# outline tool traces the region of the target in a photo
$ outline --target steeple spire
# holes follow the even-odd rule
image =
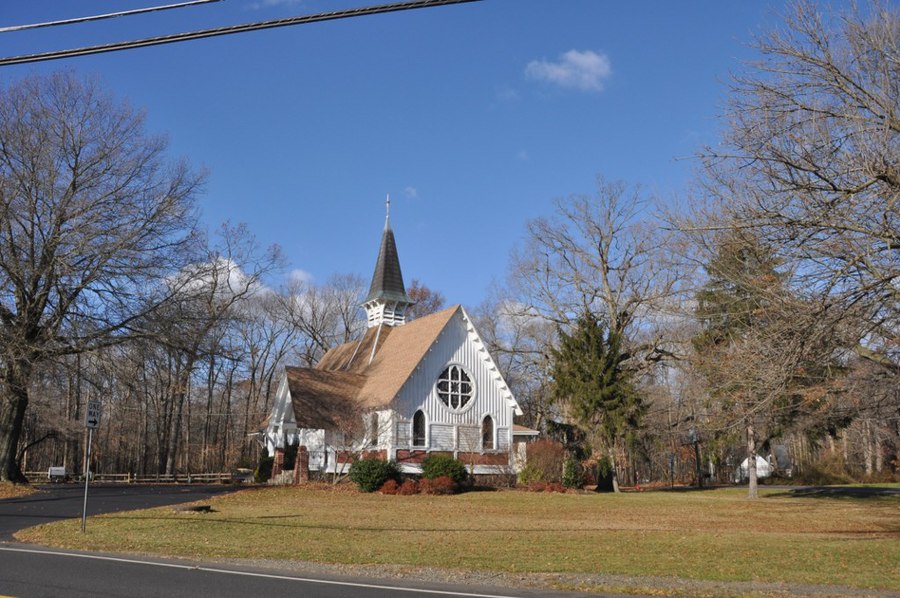
[[[369,291],[363,305],[367,312],[368,327],[384,324],[395,326],[405,324],[405,310],[414,303],[405,291],[395,239],[390,224],[390,199],[389,194],[386,199],[386,220],[378,256]]]

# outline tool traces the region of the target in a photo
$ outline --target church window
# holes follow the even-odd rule
[[[442,372],[437,381],[437,393],[442,402],[451,409],[457,410],[464,408],[474,395],[474,387],[470,377],[460,366],[455,365],[451,365]]]
[[[482,422],[482,450],[494,450],[494,426],[492,417],[490,415],[486,415]]]
[[[426,444],[426,427],[425,414],[420,410],[414,414],[413,421],[413,446],[420,447],[424,447]]]

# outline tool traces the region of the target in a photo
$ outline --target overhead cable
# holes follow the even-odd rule
[[[191,1],[174,4],[142,8],[90,16],[30,24],[0,27],[0,33],[64,25],[87,22],[106,19],[123,16],[127,16],[146,13],[173,9],[196,5],[223,1],[221,0],[191,0]]]
[[[416,0],[411,1],[291,17],[266,21],[208,29],[115,43],[42,53],[0,58],[0,66],[4,66],[52,60],[159,45],[259,30],[355,17],[376,14],[447,5],[482,1],[480,0]]]

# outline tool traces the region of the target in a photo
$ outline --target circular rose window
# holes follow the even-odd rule
[[[474,386],[469,375],[459,366],[455,365],[451,365],[442,372],[437,381],[437,392],[439,397],[445,405],[451,409],[458,410],[464,408],[474,395]]]

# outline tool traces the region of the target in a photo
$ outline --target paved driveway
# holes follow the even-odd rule
[[[236,485],[186,485],[92,484],[89,490],[88,515],[156,507],[195,501],[235,491],[241,487]],[[21,529],[58,520],[81,517],[84,487],[78,483],[37,486],[40,492],[24,497],[0,500],[0,541],[13,541],[12,534]]]

